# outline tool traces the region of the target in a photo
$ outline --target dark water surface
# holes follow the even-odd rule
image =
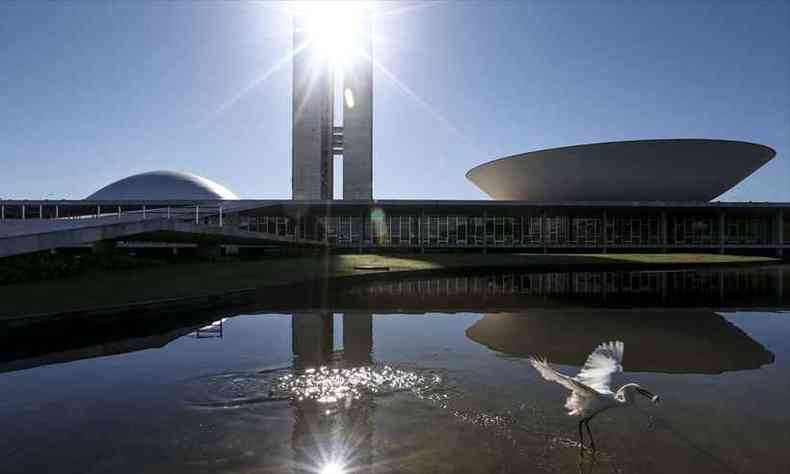
[[[3,329],[0,359],[0,472],[131,473],[230,472],[234,473],[513,472],[709,472],[790,473],[790,327],[788,266],[703,271],[457,274],[359,282],[274,296],[241,313],[233,309],[117,324],[110,330],[75,324],[70,328]],[[614,386],[634,380],[663,398],[657,406],[641,398],[635,406],[608,411],[591,422],[599,452],[579,458],[576,419],[566,415],[564,388],[542,380],[525,359],[532,354],[546,356],[560,370],[574,375],[599,342],[623,340],[625,372],[616,376]]]

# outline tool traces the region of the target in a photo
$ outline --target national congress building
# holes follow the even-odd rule
[[[190,174],[160,171],[127,177],[109,185],[82,200],[0,200],[0,256],[95,243],[101,239],[122,242],[170,242],[174,245],[198,245],[207,242],[244,248],[287,244],[314,245],[357,251],[392,249],[427,251],[446,249],[489,251],[563,252],[574,251],[709,251],[779,255],[790,245],[790,203],[712,202],[776,156],[769,146],[727,139],[662,139],[586,144],[524,153],[486,162],[466,172],[467,179],[490,196],[492,200],[375,200],[373,182],[373,79],[370,15],[362,17],[362,60],[355,62],[343,76],[343,84],[338,84],[331,62],[321,60],[317,44],[311,44],[299,17],[295,18],[292,111],[292,199],[272,200],[240,199],[231,191],[210,180]],[[343,199],[334,199],[333,163],[341,156],[343,167]],[[336,94],[342,94],[342,117],[337,117]]]

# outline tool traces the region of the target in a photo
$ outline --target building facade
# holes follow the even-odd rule
[[[239,225],[248,230],[328,242],[333,247],[352,249],[481,249],[522,250],[543,252],[578,250],[672,250],[696,249],[710,251],[740,250],[775,255],[790,244],[790,235],[783,231],[790,226],[790,205],[783,203],[750,204],[742,203],[584,203],[544,204],[485,201],[378,201],[373,203],[326,206],[296,206],[285,204],[262,213],[254,210],[240,214]]]
[[[343,67],[342,75],[327,53],[324,46],[311,37],[307,17],[295,14],[293,40],[292,149],[292,200],[332,200],[334,196],[334,159],[343,159],[343,199],[356,200],[371,200],[373,196],[372,140],[373,96],[371,17],[369,12],[360,10],[352,58]],[[343,102],[341,116],[335,116],[335,103]]]

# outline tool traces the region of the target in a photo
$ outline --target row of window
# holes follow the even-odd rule
[[[442,277],[390,282],[376,282],[351,291],[356,294],[372,296],[388,296],[411,295],[440,296],[485,294],[547,296],[573,295],[582,296],[609,294],[686,294],[690,295],[707,294],[720,294],[725,287],[728,295],[739,294],[760,295],[773,293],[770,274],[749,274],[730,272],[659,272],[652,273],[640,272],[618,273],[592,272],[572,273],[518,274],[502,274],[467,277]]]
[[[505,217],[501,216],[420,216],[398,215],[366,217],[356,216],[338,216],[296,219],[283,216],[242,217],[241,225],[244,229],[291,237],[323,240],[340,247],[366,245],[394,247],[465,247],[496,247],[562,245],[650,245],[662,245],[662,228],[659,216],[614,217],[608,218],[604,235],[603,219],[597,217],[543,216]],[[718,218],[687,216],[669,217],[667,224],[666,244],[707,244],[714,245],[719,243],[719,222]],[[725,244],[757,244],[770,243],[770,219],[731,216],[725,219]]]

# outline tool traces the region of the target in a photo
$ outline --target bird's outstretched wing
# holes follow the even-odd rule
[[[624,347],[623,341],[614,341],[600,344],[588,357],[583,367],[579,373],[574,379],[600,392],[604,393],[611,392],[611,384],[612,374],[623,371],[622,362]]]
[[[546,359],[539,360],[530,356],[529,362],[541,375],[545,379],[549,381],[553,381],[565,387],[581,397],[588,397],[597,395],[595,391],[590,387],[572,377],[563,374],[557,371],[550,366]]]

